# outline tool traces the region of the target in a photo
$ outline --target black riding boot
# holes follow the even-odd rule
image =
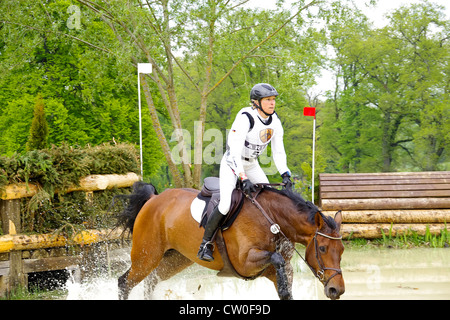
[[[213,256],[213,252],[214,246],[211,240],[216,230],[224,220],[226,216],[221,213],[218,209],[218,206],[216,206],[209,218],[206,224],[203,239],[198,252],[197,257],[202,260],[210,262],[214,260]]]

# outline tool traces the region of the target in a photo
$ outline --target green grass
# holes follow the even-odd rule
[[[432,234],[428,226],[427,225],[425,235],[420,235],[410,229],[406,234],[392,236],[392,223],[388,233],[382,232],[382,237],[378,239],[352,239],[351,236],[344,240],[346,247],[364,247],[368,246],[394,248],[403,248],[405,249],[418,247],[441,248],[450,248],[450,233],[447,229],[447,225],[445,223],[445,228],[441,230],[440,234]]]
[[[0,297],[0,300],[65,300],[68,291],[60,289],[52,290],[47,290],[35,288],[30,288],[28,289],[21,287],[12,292],[6,297]]]

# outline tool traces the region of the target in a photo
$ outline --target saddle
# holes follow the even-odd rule
[[[220,189],[219,178],[215,177],[208,177],[204,179],[204,184],[197,198],[205,202],[205,208],[203,211],[200,222],[200,228],[205,226],[210,214],[219,203],[220,201]],[[221,227],[221,230],[224,231],[228,229],[232,224],[238,215],[243,205],[244,199],[243,192],[239,189],[234,189],[232,194],[231,201],[230,210],[225,219]]]
[[[233,191],[231,201],[230,209],[222,225],[217,232],[215,236],[215,242],[222,258],[224,265],[222,269],[218,272],[217,276],[224,277],[229,277],[231,276],[246,280],[251,280],[260,276],[264,270],[259,274],[252,277],[244,277],[237,272],[229,258],[226,244],[222,232],[228,229],[236,219],[242,208],[244,203],[244,195],[240,187],[240,183],[238,180],[236,187]],[[220,199],[220,189],[219,178],[215,177],[209,177],[204,179],[204,185],[191,206],[191,212],[194,218],[193,207],[196,207],[196,202],[201,204],[204,208],[201,219],[196,219],[200,224],[200,228],[205,226],[210,214],[219,203]]]

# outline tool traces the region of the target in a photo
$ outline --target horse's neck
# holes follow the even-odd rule
[[[292,242],[299,243],[306,245],[315,232],[316,227],[308,221],[308,213],[299,212],[291,200],[283,196],[274,194],[272,196],[269,192],[267,197],[261,197],[260,203],[262,207],[267,209],[266,211],[273,221],[279,225],[282,231]],[[282,196],[282,199],[278,198]]]

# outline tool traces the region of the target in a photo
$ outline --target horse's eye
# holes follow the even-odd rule
[[[324,246],[319,246],[319,251],[322,253],[326,253],[326,247]]]

